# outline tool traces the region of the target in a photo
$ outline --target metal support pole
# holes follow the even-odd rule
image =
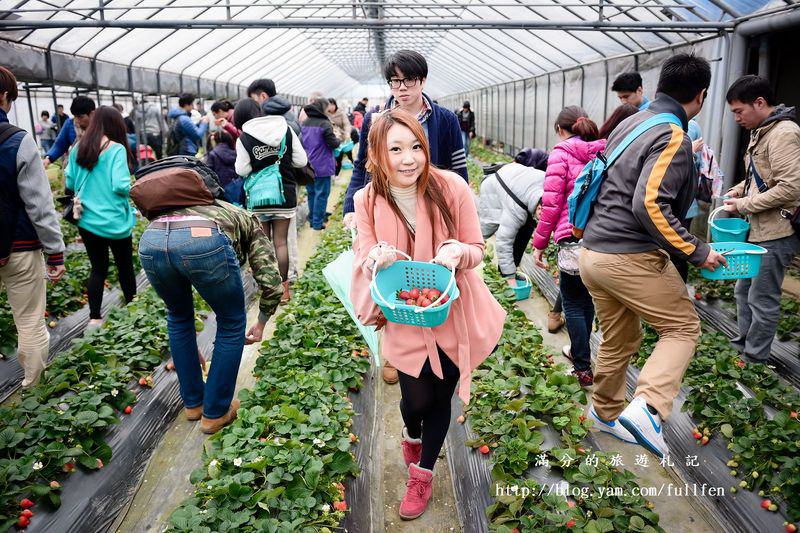
[[[526,119],[527,97],[527,80],[522,80],[523,95],[522,96],[522,114],[521,147],[524,148],[525,146]]]
[[[25,83],[24,87],[26,94],[28,105],[29,114],[31,122],[31,134],[35,142],[37,141],[35,116],[31,100],[31,96],[29,84]]]
[[[763,35],[760,40],[759,47],[758,75],[763,78],[768,79],[770,78],[770,59],[769,55],[770,49],[770,37],[767,35]]]

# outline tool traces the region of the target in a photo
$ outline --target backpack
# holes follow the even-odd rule
[[[0,194],[0,265],[5,263],[10,255],[16,226],[18,209],[4,195]],[[0,146],[17,133],[25,130],[23,130],[9,123],[0,123]]]
[[[262,143],[247,133],[243,132],[240,138],[250,157],[253,171],[244,181],[244,189],[247,196],[247,208],[251,210],[261,207],[284,205],[285,199],[283,185],[283,179],[280,168],[281,162],[287,150],[287,139],[290,135],[288,129],[275,153],[275,148]]]
[[[582,237],[598,197],[601,186],[607,175],[608,170],[633,141],[650,129],[658,125],[671,123],[682,127],[680,120],[673,113],[661,113],[645,120],[629,133],[607,158],[601,153],[595,158],[588,162],[575,181],[574,189],[568,199],[568,206],[569,210],[568,221],[573,227],[573,235],[578,238]]]
[[[178,133],[179,118],[171,121],[167,134],[164,152],[165,156],[175,156],[179,155],[182,138]]]
[[[217,199],[225,200],[225,193],[219,182],[219,178],[213,170],[198,159],[190,156],[179,155],[166,158],[144,166],[137,170],[134,175],[136,180],[130,191],[131,199],[144,216],[150,220],[154,219],[176,209],[201,205],[213,205]]]

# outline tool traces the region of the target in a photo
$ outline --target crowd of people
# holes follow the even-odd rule
[[[510,163],[488,169],[477,199],[467,183],[468,148],[476,133],[476,117],[469,101],[457,113],[440,106],[424,92],[429,68],[423,55],[402,49],[387,58],[382,71],[392,97],[372,109],[365,97],[347,114],[334,99],[313,93],[297,115],[270,79],[255,79],[240,102],[216,101],[207,115],[197,112],[195,95],[183,94],[167,113],[145,97],[131,112],[128,124],[119,110],[80,95],[73,100],[68,118],[61,108],[52,119],[43,112],[40,123],[44,162],[31,135],[8,124],[7,114],[18,93],[14,74],[0,67],[0,224],[0,271],[19,333],[19,359],[25,371],[24,387],[36,383],[46,360],[48,334],[41,319],[45,300],[45,274],[54,283],[64,275],[64,242],[44,169],[67,153],[65,186],[74,194],[68,213],[78,227],[92,266],[88,287],[91,327],[101,326],[102,291],[112,252],[126,301],[135,296],[131,233],[136,217],[131,198],[151,222],[140,241],[138,253],[150,283],[166,303],[171,350],[188,419],[201,421],[201,430],[213,434],[236,417],[235,383],[244,344],[261,341],[267,319],[288,298],[299,186],[306,185],[310,227],[325,229],[331,182],[349,158],[354,168],[344,199],[344,224],[355,231],[351,297],[359,322],[382,330],[383,380],[401,387],[402,451],[410,475],[399,513],[404,520],[421,516],[431,498],[434,466],[448,431],[453,393],[469,402],[471,373],[497,348],[506,315],[478,273],[487,239],[494,235],[499,272],[515,287],[520,263],[530,243],[536,267],[548,268],[544,253],[551,241],[557,246],[560,297],[547,322],[552,332],[565,325],[571,343],[563,349],[581,386],[592,387],[590,415],[598,429],[664,457],[670,452],[661,429],[670,412],[700,335],[700,322],[686,287],[688,265],[714,270],[726,266],[727,258],[688,230],[701,202],[720,202],[731,215],[749,218],[749,240],[767,249],[758,276],[738,282],[735,290],[740,336],[733,341],[746,361],[764,361],[769,355],[779,316],[781,284],[789,263],[800,250],[796,221],[800,195],[800,132],[793,109],[777,103],[767,80],[751,75],[735,81],[726,96],[737,123],[751,133],[744,157],[746,180],[724,192],[720,172],[694,118],[701,112],[712,81],[708,60],[691,54],[675,54],[664,62],[652,100],[646,96],[639,72],[623,73],[610,86],[621,103],[601,125],[578,105],[567,105],[553,117],[556,146],[524,149]],[[370,295],[372,274],[393,264],[401,255],[453,269],[460,294],[443,325],[431,329],[387,321]],[[130,176],[137,168],[136,145],[151,147],[154,161],[169,156],[202,156],[214,179],[204,181],[208,195],[166,208],[144,208],[166,167],[141,167],[132,187]],[[594,158],[618,155],[607,168],[585,229],[572,226],[570,203],[579,175]],[[203,385],[194,330],[192,286],[217,313],[217,337],[208,381]],[[643,320],[658,332],[658,342],[641,370],[631,403],[625,404],[626,368],[641,344]],[[262,293],[257,323],[247,331],[244,292],[237,270],[249,262]],[[589,340],[597,317],[603,340],[593,364]],[[174,187],[182,190],[184,174],[175,172]]]

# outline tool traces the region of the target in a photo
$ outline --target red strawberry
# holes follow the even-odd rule
[[[359,439],[358,438],[355,434],[351,433],[350,432],[349,437],[351,441],[351,442],[355,442]]]
[[[73,471],[74,467],[74,463],[69,462],[71,463],[65,463],[62,468],[64,472],[69,472]]]
[[[797,531],[797,527],[792,523],[787,523],[785,526],[785,531],[788,533],[796,533]]]
[[[408,293],[410,298],[415,299],[415,300],[420,296],[420,292],[418,288],[412,288]]]
[[[170,361],[166,364],[166,370],[171,371],[173,371],[175,368],[174,362]]]
[[[449,299],[449,295],[446,294],[442,297],[441,302],[442,304],[446,303]]]
[[[575,525],[575,520],[573,519],[571,519],[567,522],[566,527],[570,529],[574,527]]]
[[[577,450],[577,453],[581,455],[585,454],[586,453],[584,449],[579,447]]]
[[[582,415],[579,417],[579,421],[582,422],[586,420],[586,416]]]
[[[27,509],[33,506],[34,502],[27,498],[23,498],[20,502],[19,506],[23,509]]]
[[[479,451],[483,454],[487,454],[491,451],[490,450],[489,446],[484,444],[479,449]]]
[[[398,295],[398,298],[402,300],[406,300],[410,298],[410,296],[409,291],[401,290]]]
[[[436,289],[431,289],[429,293],[428,292],[428,297],[433,300],[438,299],[441,295],[441,291],[440,291]]]
[[[45,310],[44,313],[44,317],[46,318],[50,316],[49,312]]]
[[[457,423],[462,424],[465,422],[465,417],[462,415],[461,415],[457,417]]]
[[[739,360],[735,363],[741,368],[744,368],[746,365],[745,361]]]
[[[429,295],[430,291],[430,289],[428,288],[423,288],[420,292],[420,294],[427,297]]]
[[[412,306],[416,305],[416,300],[410,298],[406,300],[406,305],[408,305]]]
[[[132,410],[132,406],[129,405],[125,407],[123,412],[126,414],[131,414]]]
[[[790,418],[797,419],[798,417],[798,413],[795,411],[791,411],[790,414]]]
[[[568,508],[574,508],[575,506],[575,502],[571,500],[567,501]]]
[[[344,511],[347,509],[347,505],[345,501],[335,501],[333,506],[335,510],[340,511]]]
[[[102,469],[104,466],[104,464],[102,460],[98,458],[96,462],[96,464],[98,469]]]
[[[30,520],[29,518],[24,516],[20,516],[16,525],[20,528],[24,528],[28,526],[30,524]]]
[[[25,516],[23,517],[31,518],[34,514],[30,509],[27,509],[23,510],[20,516]]]
[[[513,528],[512,531],[512,533],[520,533],[520,530],[517,528]]]
[[[143,386],[147,386],[147,382],[146,378],[143,377],[139,379],[139,385],[145,387]]]
[[[703,436],[702,434],[696,431],[693,433],[693,437],[697,440],[700,440]]]
[[[416,300],[416,305],[418,306],[422,306],[422,302],[427,299],[424,296],[420,295],[419,295]]]
[[[767,509],[772,505],[772,502],[768,499],[763,499],[761,503],[761,508],[766,510]]]
[[[56,490],[60,489],[61,486],[59,482],[55,480],[54,480],[50,482],[50,485],[51,489]]]
[[[425,307],[429,307],[432,303],[432,301],[431,300],[427,298],[423,298],[422,301],[422,306]]]
[[[709,437],[707,436],[703,436],[701,440],[701,445],[707,445],[709,441]]]
[[[694,294],[694,298],[698,300],[700,300],[702,297],[701,293],[698,292]]]

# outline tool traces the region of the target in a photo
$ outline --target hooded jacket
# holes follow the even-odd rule
[[[282,116],[298,137],[301,135],[301,128],[294,113],[291,110],[291,103],[282,97],[276,95],[271,97],[262,104],[262,110],[265,115],[270,116]]]
[[[428,96],[422,93],[432,111],[423,126],[429,141],[430,153],[430,163],[438,168],[451,170],[462,176],[464,180],[468,182],[466,159],[459,120],[453,112],[434,103]],[[354,211],[353,198],[356,192],[364,187],[371,180],[366,171],[366,162],[368,154],[368,137],[374,113],[370,112],[365,116],[361,129],[358,156],[354,164],[354,169],[346,193],[343,208],[345,214]],[[385,109],[391,109],[396,105],[393,97],[386,102]]]
[[[231,148],[228,144],[223,142],[216,145],[213,150],[206,155],[206,164],[213,169],[219,178],[220,184],[224,187],[230,183],[238,177],[235,168],[237,154],[236,150]]]
[[[335,159],[333,155],[333,149],[337,148],[341,143],[334,133],[333,127],[325,112],[323,104],[325,100],[319,99],[303,108],[307,116],[302,126],[302,142],[309,160],[315,171],[315,177],[328,177],[335,175]]]
[[[513,276],[516,270],[513,254],[514,243],[518,232],[533,213],[542,197],[545,180],[545,172],[514,162],[503,166],[494,174],[488,175],[481,185],[478,208],[484,240],[496,232],[496,248],[500,273],[505,276]],[[498,176],[517,198],[529,208],[525,211],[505,190],[498,182]],[[492,219],[496,220],[495,224],[490,223]]]
[[[178,154],[194,156],[198,153],[198,147],[202,140],[208,129],[208,122],[202,122],[198,127],[194,124],[189,113],[178,107],[173,107],[168,114],[168,119],[178,121],[174,129],[179,141],[179,145]]]
[[[685,216],[696,194],[697,179],[690,139],[686,133],[688,118],[682,106],[674,99],[663,93],[658,93],[649,108],[626,119],[609,136],[606,152],[611,153],[636,126],[658,113],[672,113],[681,121],[682,127],[671,124],[661,124],[650,129],[634,140],[610,168],[601,186],[583,237],[583,246],[593,251],[609,254],[641,253],[662,249],[697,266],[704,262],[711,248],[689,232],[680,222]]]
[[[284,191],[285,203],[280,206],[270,206],[270,208],[289,208],[296,207],[296,185],[292,176],[292,167],[303,168],[308,162],[308,158],[303,146],[294,131],[282,116],[267,116],[256,118],[246,122],[242,127],[242,134],[236,141],[236,154],[235,169],[237,175],[247,178],[254,170],[253,162],[259,156],[251,151],[268,151],[277,153],[282,140],[286,136],[286,150],[280,164],[280,170]],[[252,145],[250,151],[245,147],[245,142]]]
[[[605,148],[606,143],[605,139],[588,142],[582,140],[577,135],[557,144],[549,155],[542,199],[542,211],[535,232],[533,240],[534,248],[542,250],[546,248],[552,234],[555,244],[572,236],[572,226],[568,221],[569,211],[567,201],[574,188],[575,180],[587,163]]]
[[[352,127],[347,117],[347,116],[341,108],[337,108],[337,111],[333,114],[328,114],[329,119],[334,127],[334,131],[338,136],[342,144],[345,143],[350,139],[350,132]]]
[[[792,214],[800,203],[800,127],[795,122],[795,108],[782,105],[775,106],[774,112],[757,128],[751,132],[750,140],[744,158],[745,168],[749,177],[733,189],[740,195],[735,204],[740,213],[748,215],[751,226],[748,240],[757,243],[791,236],[794,231],[788,219],[780,215],[783,208]],[[764,183],[769,187],[765,192],[760,193],[754,179],[748,174],[751,160]]]
[[[154,102],[145,102],[140,106],[134,107],[131,112],[131,116],[137,125],[141,124],[142,118],[144,122],[144,133],[147,135],[160,135],[166,133],[168,129],[164,121],[159,105]]]

